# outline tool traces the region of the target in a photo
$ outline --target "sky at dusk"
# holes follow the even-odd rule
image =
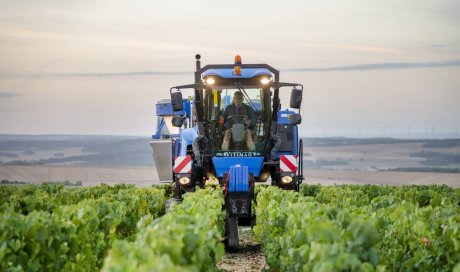
[[[42,1],[0,0],[0,134],[97,134],[150,136],[155,130],[155,102],[168,96],[170,86],[193,83],[194,57],[196,53],[202,54],[202,64],[232,63],[234,55],[241,54],[243,63],[266,63],[280,70],[281,80],[304,84],[304,96],[302,108],[303,123],[300,128],[301,136],[396,137],[460,137],[460,15],[460,0],[406,1],[323,0],[307,1],[87,1]],[[283,106],[288,103],[289,89],[285,90]]]

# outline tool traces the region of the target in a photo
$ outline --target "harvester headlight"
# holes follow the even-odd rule
[[[181,177],[179,180],[179,184],[184,186],[189,184],[190,182],[190,178],[188,177]]]
[[[206,80],[206,84],[211,85],[213,85],[215,82],[214,78],[210,77],[212,78],[207,78]]]
[[[270,81],[270,79],[266,77],[262,78],[260,82],[265,85],[269,83]]]
[[[293,178],[290,176],[283,176],[281,180],[282,183],[284,184],[288,184],[292,182]]]

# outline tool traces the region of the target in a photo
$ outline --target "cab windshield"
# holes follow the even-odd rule
[[[207,135],[213,152],[228,151],[262,151],[265,147],[269,123],[271,110],[270,105],[270,93],[269,89],[257,88],[245,89],[242,88],[238,89],[206,89],[204,95],[204,118]]]

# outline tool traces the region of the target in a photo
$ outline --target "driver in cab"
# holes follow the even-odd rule
[[[255,150],[255,145],[252,136],[252,131],[256,124],[256,118],[254,110],[249,106],[243,103],[243,93],[240,91],[236,91],[234,95],[232,104],[227,106],[224,111],[219,121],[221,125],[224,125],[225,132],[221,150],[228,151],[232,134],[231,129],[233,124],[244,124],[247,128],[245,132],[245,140],[247,148],[250,152]]]

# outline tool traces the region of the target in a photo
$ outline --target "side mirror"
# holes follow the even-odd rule
[[[183,103],[182,94],[180,91],[176,91],[178,92],[171,93],[171,102],[173,107],[173,111],[182,111],[183,109]]]
[[[297,125],[301,123],[302,119],[300,114],[290,114],[289,117],[290,124],[295,125]]]
[[[291,92],[290,103],[290,107],[295,109],[299,109],[301,105],[302,99],[302,90],[298,89],[295,87],[294,87]]]
[[[183,124],[185,119],[185,116],[175,115],[174,115],[172,119],[172,125],[175,127],[182,127]]]

